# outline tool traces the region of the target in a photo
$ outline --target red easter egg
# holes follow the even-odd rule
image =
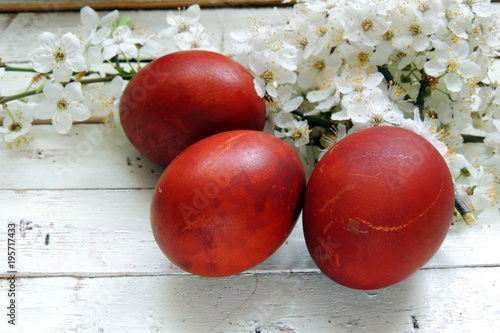
[[[163,166],[168,165],[180,152],[201,139],[220,132],[238,129],[263,130],[266,116],[265,101],[257,95],[254,87],[253,76],[242,65],[222,54],[198,50],[176,52],[166,55],[151,62],[134,75],[124,90],[120,103],[120,121],[126,136],[136,149],[149,159]]]
[[[300,159],[293,149],[283,141],[269,134],[260,131],[236,130],[213,135],[194,144],[177,156],[164,171],[156,187],[151,204],[151,220],[154,237],[164,254],[176,265],[187,272],[208,277],[228,276],[248,270],[265,260],[281,246],[292,230],[300,213],[305,189],[305,173]]]
[[[416,133],[397,127],[378,126],[350,134],[330,149],[320,161],[310,177],[304,200],[303,225],[306,243],[313,260],[323,273],[333,280],[347,287],[359,289],[376,289],[390,286],[408,277],[430,260],[442,243],[450,226],[454,210],[454,187],[450,172],[444,159],[431,143]]]

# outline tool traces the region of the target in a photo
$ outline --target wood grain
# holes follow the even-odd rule
[[[119,189],[121,185],[117,182],[118,189],[105,188],[113,184],[103,184],[103,188],[93,189],[85,189],[85,184],[77,190],[0,190],[0,202],[3,219],[7,222],[16,224],[19,231],[17,242],[20,266],[18,270],[19,276],[58,276],[68,274],[72,276],[93,277],[115,275],[187,274],[171,264],[161,252],[155,242],[151,230],[149,212],[153,189]],[[441,248],[424,269],[462,268],[483,266],[490,267],[500,267],[500,258],[497,252],[489,250],[496,248],[500,234],[500,229],[497,224],[484,222],[500,220],[500,214],[491,211],[490,216],[483,216],[481,224],[471,228],[461,221],[457,221],[451,228]],[[253,270],[260,273],[269,272],[281,273],[318,271],[311,258],[305,244],[300,217],[298,223],[284,245],[271,257]],[[6,230],[0,230],[0,245],[7,238]],[[44,266],[40,266],[40,262],[44,262]]]
[[[246,274],[217,279],[175,275],[86,278],[72,277],[22,278],[18,280],[18,303],[20,316],[17,327],[18,332],[185,332],[193,333],[222,332],[259,332],[263,333],[302,332],[497,332],[500,325],[500,311],[497,303],[500,296],[498,285],[499,267],[471,269],[425,270],[394,286],[376,291],[361,291],[346,288],[334,283],[320,273]],[[0,289],[5,290],[7,280],[1,280]]]

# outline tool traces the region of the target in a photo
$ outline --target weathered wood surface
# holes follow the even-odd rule
[[[499,267],[478,267],[422,270],[399,284],[378,291],[362,291],[349,289],[334,283],[320,273],[247,274],[215,279],[192,276],[158,275],[85,278],[67,276],[39,278],[18,278],[19,298],[18,332],[162,332],[189,333],[226,332],[267,333],[298,332],[497,332],[500,325],[500,310]],[[1,280],[0,284],[5,290],[6,280]]]
[[[1,217],[8,222],[16,223],[19,230],[17,244],[20,267],[17,274],[24,276],[68,275],[79,276],[166,274],[182,274],[181,270],[175,267],[162,255],[153,238],[150,227],[149,210],[153,190],[147,189],[104,189],[54,190],[0,190]],[[493,213],[489,216],[483,216],[480,224],[472,228],[459,221],[452,226],[443,245],[435,256],[425,267],[429,269],[460,268],[484,266],[489,267],[500,266],[500,257],[497,250],[500,237],[500,229]],[[284,245],[270,258],[255,269],[260,272],[308,272],[317,270],[309,255],[304,243],[301,223],[300,219],[292,234]]]

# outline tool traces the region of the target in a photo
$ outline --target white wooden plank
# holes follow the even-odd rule
[[[21,278],[16,281],[17,299],[17,332],[229,332],[259,332],[264,333],[297,332],[497,332],[500,327],[499,287],[500,267],[467,269],[434,269],[420,271],[410,278],[389,288],[371,291],[359,291],[340,286],[319,273],[260,274],[240,275],[224,278],[204,278],[193,276],[154,276],[95,278],[56,277],[50,278]],[[3,317],[0,328],[4,332],[9,332],[6,321]],[[0,285],[3,291],[7,286],[8,280],[1,280]],[[0,297],[2,304],[7,304],[6,296],[3,292]]]
[[[29,85],[35,73],[23,72],[19,72],[9,71],[4,73],[0,78],[0,96],[8,96],[17,94],[21,93],[25,91]],[[19,64],[18,67],[30,67],[30,64]],[[0,58],[4,61],[3,55],[0,51]]]
[[[33,140],[26,144],[10,149],[4,144],[0,145],[0,189],[45,189],[86,188],[154,188],[164,168],[144,158],[130,143],[120,127],[114,128],[101,124],[89,124],[85,125],[73,126],[69,134],[61,135],[56,132],[51,125],[36,125],[29,131]]]
[[[19,13],[13,18],[5,14],[0,14],[0,24],[4,21],[6,26],[0,35],[0,57],[6,62],[27,62],[31,59],[30,55],[36,47],[36,36],[40,31],[61,32],[76,32],[80,21],[79,12],[67,12],[63,14],[49,11],[50,12],[39,12]],[[229,30],[241,27],[242,23],[247,23],[249,17],[259,18],[272,15],[273,10],[268,8],[236,9],[238,8],[216,9],[203,8],[199,21],[205,28],[214,45],[221,46],[223,30]],[[157,33],[167,27],[166,19],[167,13],[175,13],[175,10],[147,10],[131,11],[121,10],[120,15],[131,15],[133,23],[138,31],[146,31],[150,33]],[[100,11],[98,15],[102,16],[110,11]]]
[[[18,250],[19,272],[25,275],[62,275],[66,274],[82,276],[156,274],[185,274],[181,270],[173,266],[157,247],[150,228],[149,211],[153,190],[104,190],[26,191],[0,191],[0,211],[2,211],[2,220],[16,223],[19,229],[17,244]],[[500,242],[500,227],[494,222],[500,220],[500,214],[492,214],[484,217],[477,226],[471,228],[459,221],[452,226],[444,243],[436,255],[425,267],[433,268],[480,266],[500,266]],[[300,218],[297,225],[285,244],[270,258],[255,268],[259,272],[317,271],[305,246]],[[0,230],[0,244],[4,244],[7,230]]]
[[[0,15],[0,31],[3,31],[8,25],[16,16],[18,14],[14,13],[3,14],[5,13],[1,14]]]

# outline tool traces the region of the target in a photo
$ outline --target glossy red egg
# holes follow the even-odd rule
[[[238,129],[263,130],[266,116],[265,101],[256,94],[252,75],[240,64],[224,55],[207,51],[191,50],[172,53],[155,60],[144,67],[130,80],[125,89],[120,102],[120,120],[126,136],[136,149],[149,159],[163,166],[167,165],[184,149],[201,139],[220,132]]]
[[[359,289],[378,289],[392,285],[408,277],[430,260],[442,243],[450,226],[454,210],[454,186],[447,164],[438,151],[427,140],[411,131],[397,127],[379,126],[350,134],[332,147],[320,161],[310,177],[304,200],[303,225],[306,243],[313,260],[323,273],[333,280],[347,287]]]
[[[178,155],[165,170],[156,186],[151,205],[151,220],[154,237],[162,251],[175,265],[188,272],[202,276],[213,277],[233,275],[252,268],[266,259],[282,245],[292,230],[300,214],[305,186],[305,173],[300,159],[293,149],[283,141],[267,133],[247,130],[238,130],[216,134],[194,144]]]

